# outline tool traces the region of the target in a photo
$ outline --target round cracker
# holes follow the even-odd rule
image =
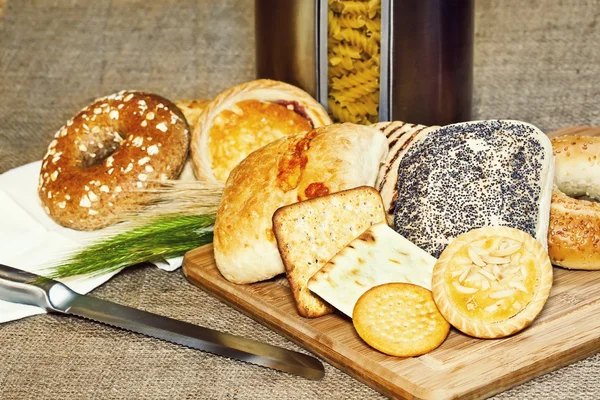
[[[406,283],[388,283],[371,288],[360,297],[353,310],[353,324],[360,337],[372,347],[388,355],[407,357],[422,355],[435,349],[443,342],[449,333],[450,325],[443,317],[437,308],[430,291],[420,286]]]

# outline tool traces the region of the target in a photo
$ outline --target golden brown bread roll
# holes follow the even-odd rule
[[[555,175],[555,186],[552,199],[550,214],[550,222],[548,236],[549,254],[553,264],[569,269],[600,270],[600,204],[595,202],[576,198],[584,196],[594,199],[600,199],[600,137],[594,137],[574,135],[567,135],[551,139],[556,162]]]
[[[600,270],[600,204],[590,201],[571,198],[555,187],[552,198],[548,239],[549,247],[548,251],[553,264],[569,269]]]
[[[275,211],[282,206],[331,193],[364,185],[373,186],[381,163],[387,153],[386,137],[378,130],[368,127],[351,124],[325,126],[305,133],[292,135],[279,139],[252,153],[231,172],[224,189],[222,201],[218,210],[214,230],[214,250],[217,267],[227,280],[237,283],[249,283],[268,279],[285,271],[272,229],[272,217]]]
[[[559,189],[567,195],[573,197],[577,197],[586,196],[595,199],[600,199],[600,137],[594,137],[575,135],[566,135],[551,139],[556,162],[555,175],[554,180]]]

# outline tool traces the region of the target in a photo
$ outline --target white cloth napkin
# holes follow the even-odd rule
[[[17,168],[0,175],[0,263],[27,271],[34,272],[48,266],[48,262],[58,260],[61,256],[76,248],[80,248],[82,243],[102,233],[102,230],[87,232],[72,230],[58,225],[47,216],[43,210],[37,193],[38,176],[42,162],[38,161]],[[62,282],[78,293],[85,294],[104,283],[119,271],[97,276],[79,276],[62,280]],[[44,312],[40,308],[7,302],[0,300],[0,323],[19,319]],[[181,266],[182,257],[175,258],[155,263],[157,267],[167,271],[173,271]]]

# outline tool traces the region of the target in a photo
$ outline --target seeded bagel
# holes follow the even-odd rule
[[[123,91],[96,100],[68,121],[55,135],[42,162],[39,180],[38,193],[45,211],[58,224],[78,230],[95,230],[118,222],[127,213],[137,210],[149,200],[149,194],[143,191],[161,181],[177,177],[184,163],[189,147],[189,131],[187,123],[180,110],[167,99],[153,94],[129,91]]]
[[[551,139],[556,162],[555,184],[550,211],[550,224],[548,234],[548,251],[553,264],[567,269],[600,270],[600,203],[587,199],[600,200],[600,182],[598,156],[600,156],[600,137],[592,137],[573,135],[568,135]],[[580,198],[584,196],[589,199]]]

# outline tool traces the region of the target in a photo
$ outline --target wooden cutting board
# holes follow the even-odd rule
[[[469,337],[453,329],[444,343],[434,351],[422,356],[411,358],[398,358],[385,355],[367,346],[357,335],[350,319],[339,313],[312,319],[303,318],[297,314],[292,295],[284,278],[246,285],[233,284],[224,279],[215,266],[212,246],[208,245],[188,252],[184,258],[183,271],[189,281],[245,314],[276,331],[383,394],[392,398],[448,399],[455,398],[479,398],[489,396],[593,354],[600,349],[600,271],[570,271],[554,267],[554,284],[550,297],[542,312],[530,327],[514,336],[502,339],[484,340]],[[600,128],[582,128],[565,128],[548,135],[552,137],[568,134],[600,135]]]

